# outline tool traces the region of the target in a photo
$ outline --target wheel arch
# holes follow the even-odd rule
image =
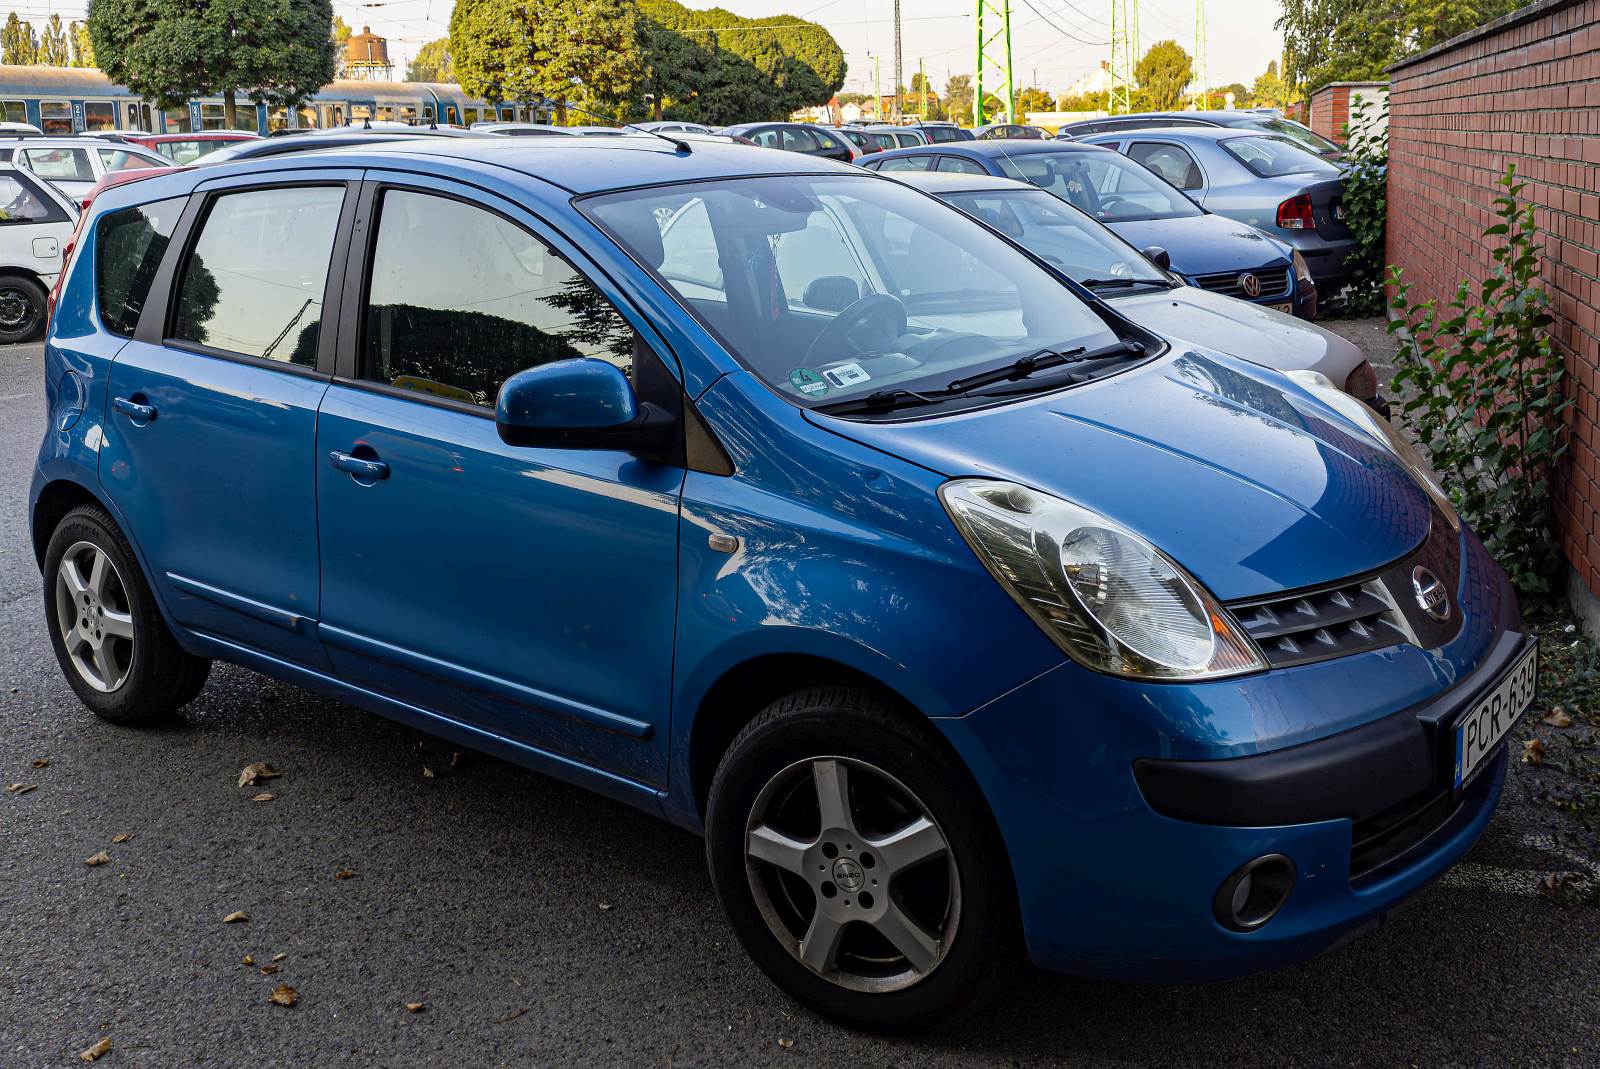
[[[80,505],[91,504],[107,510],[115,517],[108,503],[81,483],[72,479],[58,478],[45,484],[39,492],[31,510],[31,536],[37,565],[43,569],[45,552],[55,528],[66,514]]]

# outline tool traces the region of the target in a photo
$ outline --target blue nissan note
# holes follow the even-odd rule
[[[1504,737],[1532,700],[1536,653],[1505,577],[1389,425],[1314,373],[1282,374],[1146,332],[1000,235],[918,190],[848,166],[745,147],[633,139],[396,143],[165,173],[104,191],[83,220],[47,334],[47,424],[30,497],[49,630],[66,679],[90,710],[117,725],[148,723],[193,699],[220,658],[580,784],[705,834],[712,884],[739,939],[772,980],[809,1007],[858,1026],[907,1031],[949,1021],[983,1004],[1016,958],[1083,975],[1156,982],[1220,978],[1297,962],[1367,930],[1460,858],[1491,820],[1507,767]]]

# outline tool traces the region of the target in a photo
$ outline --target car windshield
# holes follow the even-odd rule
[[[807,407],[894,390],[938,390],[969,371],[991,370],[1035,354],[1112,345],[1119,340],[1099,314],[1024,254],[959,211],[905,186],[865,175],[801,175],[722,179],[606,194],[579,202],[582,209],[638,260],[653,269],[684,304],[742,363],[788,401]]]
[[[996,157],[1004,174],[1043,189],[1105,223],[1158,220],[1198,216],[1204,213],[1193,201],[1140,165],[1110,150],[1088,151],[1065,149],[1059,151],[1003,153]]]
[[[1279,119],[1264,119],[1250,124],[1250,126],[1291,140],[1302,147],[1321,157],[1339,156],[1343,155],[1344,150],[1334,142],[1297,123]]]
[[[1133,247],[1096,222],[1042,190],[1019,187],[1013,190],[952,192],[942,198],[1003,233],[1079,282],[1149,282],[1162,285],[1169,283],[1168,276]]]
[[[1339,173],[1337,167],[1311,152],[1284,138],[1273,136],[1245,136],[1226,140],[1220,143],[1224,149],[1259,177],[1274,177],[1291,174],[1314,173],[1332,175]]]

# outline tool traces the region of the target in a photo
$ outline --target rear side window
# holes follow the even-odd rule
[[[45,199],[29,181],[18,176],[0,176],[0,226],[11,224],[58,221],[66,218],[59,208]]]
[[[20,154],[26,166],[41,177],[50,180],[94,182],[96,178],[86,149],[73,147],[25,148]]]
[[[327,274],[344,194],[343,186],[308,186],[246,191],[218,196],[212,203],[183,269],[173,339],[259,358],[314,367]]]
[[[107,329],[119,335],[132,336],[144,307],[150,288],[186,199],[180,197],[108,213],[98,221],[96,239],[96,293],[101,320]]]
[[[934,157],[926,155],[913,155],[902,157],[895,157],[882,161],[877,169],[884,172],[905,171],[927,171]]]
[[[1188,191],[1201,189],[1204,183],[1199,166],[1187,150],[1175,144],[1150,142],[1135,142],[1127,149],[1127,155],[1160,176],[1175,187]]]

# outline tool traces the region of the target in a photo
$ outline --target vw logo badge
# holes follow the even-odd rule
[[[1248,297],[1254,298],[1261,294],[1261,282],[1258,276],[1251,272],[1245,272],[1240,274],[1237,281],[1242,292]]]
[[[833,880],[840,890],[849,893],[859,892],[865,881],[863,871],[859,864],[850,858],[840,857],[834,863],[832,867]]]
[[[1426,567],[1418,566],[1412,572],[1411,580],[1417,604],[1429,616],[1441,622],[1449,618],[1450,610],[1445,585]]]

